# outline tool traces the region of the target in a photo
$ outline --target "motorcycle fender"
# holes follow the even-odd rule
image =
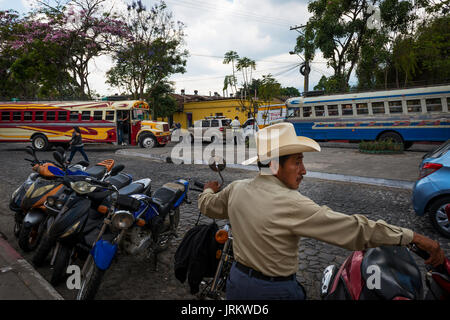
[[[117,244],[113,244],[107,241],[103,240],[98,240],[91,252],[97,267],[102,270],[107,270],[110,266],[118,248]]]
[[[25,217],[23,223],[27,224],[34,225],[38,224],[43,221],[46,215],[43,211],[39,210],[33,210],[29,212],[25,215]]]

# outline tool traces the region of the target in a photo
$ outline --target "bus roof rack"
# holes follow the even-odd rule
[[[322,90],[316,90],[314,91],[308,91],[303,93],[303,96],[306,97],[312,97],[324,95],[326,93]]]

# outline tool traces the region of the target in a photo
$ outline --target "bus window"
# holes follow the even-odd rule
[[[21,121],[22,112],[13,112],[13,121]]]
[[[79,115],[78,111],[70,111],[70,121],[78,121],[79,119]]]
[[[315,106],[315,116],[317,117],[321,117],[325,115],[324,106]]]
[[[47,111],[46,114],[46,120],[49,121],[54,121],[56,117],[56,115],[55,111]]]
[[[8,111],[3,111],[1,114],[1,120],[4,121],[10,121],[10,112]]]
[[[420,100],[407,100],[407,112],[410,113],[418,113],[422,112],[421,104]]]
[[[338,116],[338,106],[336,105],[329,105],[328,107],[327,105],[328,111],[328,115],[331,116]]]
[[[44,119],[44,112],[42,111],[35,111],[35,121],[43,121]]]
[[[345,104],[347,105],[342,105],[342,115],[353,115],[353,111],[352,106],[351,104]]]
[[[58,121],[67,121],[67,111],[59,111],[58,114]]]
[[[115,111],[106,111],[106,120],[110,120],[110,121],[115,119]]]
[[[303,107],[303,117],[310,117],[311,113],[311,107]]]
[[[82,115],[81,117],[83,121],[90,121],[90,111],[82,111]]]
[[[402,113],[402,102],[400,101],[389,101],[389,110],[391,114],[394,113]]]
[[[93,114],[93,120],[102,120],[103,118],[103,111],[94,111]]]
[[[384,114],[385,112],[384,102],[372,102],[372,110],[373,114]]]
[[[442,111],[442,107],[441,100],[440,98],[436,98],[434,99],[426,99],[426,103],[427,111],[429,112]]]
[[[24,119],[22,120],[27,121],[32,121],[32,111],[25,111],[24,114]]]
[[[358,116],[360,114],[368,114],[368,108],[367,103],[361,103],[356,105],[357,112]]]

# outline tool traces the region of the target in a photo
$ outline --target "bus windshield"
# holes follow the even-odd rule
[[[150,118],[150,114],[148,110],[140,109],[133,109],[133,113],[132,111],[133,116],[133,120],[149,120]]]

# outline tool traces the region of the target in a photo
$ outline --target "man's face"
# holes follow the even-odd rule
[[[279,164],[278,167],[278,171],[275,175],[278,179],[284,183],[288,188],[297,190],[302,180],[304,175],[306,174],[306,170],[303,163],[303,154],[301,153],[296,154],[290,155],[283,165]]]

